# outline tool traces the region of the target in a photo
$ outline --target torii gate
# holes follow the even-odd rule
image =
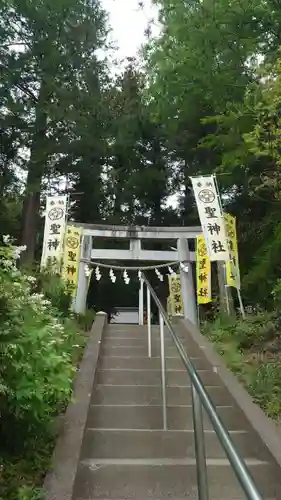
[[[193,240],[202,233],[201,227],[156,227],[134,226],[95,225],[71,222],[72,225],[82,228],[82,236],[81,251],[79,267],[77,292],[74,301],[74,311],[77,313],[84,313],[86,309],[86,305],[88,285],[86,273],[86,266],[92,261],[115,260],[126,261],[130,260],[135,261],[181,262],[186,264],[196,260],[195,253],[189,251],[188,241]],[[180,269],[182,289],[182,296],[184,308],[184,316],[196,324],[196,303],[192,273],[192,268],[187,266],[185,270]],[[129,249],[97,249],[93,248],[93,238],[101,238],[128,239],[130,243]],[[146,239],[149,240],[177,240],[177,250],[164,250],[158,251],[142,249],[141,241]]]

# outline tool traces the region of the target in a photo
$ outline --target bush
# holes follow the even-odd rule
[[[72,299],[73,299],[72,293],[72,289],[61,279],[60,275],[54,273],[52,269],[47,268],[43,270],[39,270],[36,274],[36,278],[38,290],[43,293],[46,298],[51,302],[52,306],[58,310],[63,316],[68,316],[71,308]]]
[[[22,453],[18,453],[16,457],[7,456],[2,453],[0,459],[0,500],[43,500],[44,497],[42,487],[45,474],[51,465],[51,459],[55,440],[45,436],[39,438],[35,437],[29,442],[29,446],[25,448]]]
[[[243,350],[253,348],[258,349],[262,349],[265,343],[279,337],[277,325],[277,320],[274,313],[262,312],[262,311],[247,316],[245,320],[241,318],[235,319],[237,318],[218,318],[212,323],[204,324],[204,330],[209,337],[215,342],[230,343],[235,344],[238,350]]]
[[[15,442],[18,450],[28,436],[41,432],[70,397],[73,377],[75,372],[73,365],[73,352],[84,343],[83,337],[79,335],[76,328],[62,322],[50,301],[45,298],[43,294],[33,293],[38,285],[34,277],[25,275],[17,269],[15,261],[19,251],[13,247],[9,246],[0,248],[0,399],[1,418],[0,423],[0,438],[1,446],[7,449]]]

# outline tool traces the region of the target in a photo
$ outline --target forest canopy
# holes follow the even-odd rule
[[[1,82],[0,88],[1,138],[0,178],[1,232],[10,234],[28,248],[23,259],[28,263],[40,258],[43,226],[42,217],[46,194],[68,192],[71,200],[71,219],[82,222],[154,225],[198,225],[198,218],[190,183],[190,175],[216,173],[225,209],[237,217],[243,294],[248,302],[271,302],[273,290],[281,275],[279,257],[281,242],[280,210],[280,149],[279,145],[280,97],[280,10],[275,0],[259,1],[191,0],[154,0],[159,12],[160,36],[152,36],[153,29],[147,29],[147,38],[140,57],[128,60],[122,71],[110,71],[115,54],[108,41],[109,26],[108,17],[98,0],[61,0],[57,2],[33,0],[1,0],[0,39]]]

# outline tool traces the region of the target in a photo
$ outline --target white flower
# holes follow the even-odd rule
[[[40,293],[35,293],[31,295],[31,298],[34,300],[40,300],[44,299],[44,294]]]
[[[29,276],[26,278],[29,283],[36,283],[36,278],[32,276]]]
[[[26,246],[25,245],[23,246],[13,247],[13,255],[16,260],[20,257],[21,253],[26,250]]]
[[[8,260],[5,260],[2,262],[4,266],[8,268],[12,268],[13,267],[13,263],[12,261],[7,259]]]
[[[9,244],[11,238],[10,235],[3,235],[3,240],[5,244]]]

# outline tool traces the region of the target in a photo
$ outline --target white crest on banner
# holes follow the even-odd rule
[[[228,244],[226,234],[225,223],[221,207],[220,200],[215,181],[215,176],[211,176],[191,177],[192,184],[200,220],[208,251],[209,257],[211,261],[228,261],[230,257],[229,256]]]
[[[60,268],[62,256],[64,237],[66,225],[67,195],[61,196],[48,196],[46,200],[45,225],[44,232],[43,247],[41,261],[41,267],[47,266],[48,262],[57,265],[58,269]]]

